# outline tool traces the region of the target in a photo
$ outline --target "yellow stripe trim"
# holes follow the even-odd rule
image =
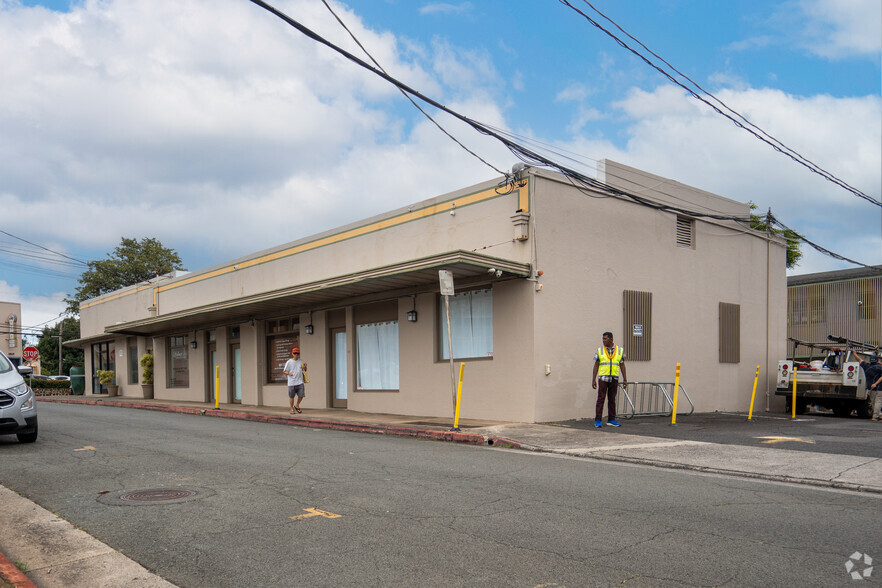
[[[256,258],[239,262],[205,273],[200,274],[166,285],[155,287],[154,304],[157,293],[180,287],[290,256],[335,243],[438,214],[450,212],[452,203],[456,204],[456,209],[495,198],[512,194],[499,194],[495,187],[454,198],[420,209],[408,212],[376,222],[295,246]],[[89,303],[80,304],[81,308],[86,308],[139,292],[155,286],[145,285]],[[525,184],[517,189],[518,208],[524,212],[529,212],[529,181],[524,179]]]

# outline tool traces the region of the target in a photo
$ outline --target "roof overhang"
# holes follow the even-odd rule
[[[148,336],[166,332],[206,328],[248,321],[340,307],[344,305],[439,290],[439,269],[452,271],[457,286],[472,286],[510,279],[531,277],[531,264],[489,256],[471,251],[459,250],[344,275],[264,293],[218,302],[181,311],[105,327],[106,334],[88,339],[106,338],[107,334]]]

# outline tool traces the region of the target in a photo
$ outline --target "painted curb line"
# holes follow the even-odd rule
[[[15,588],[38,588],[25,574],[1,552],[0,553],[0,579],[4,580]]]
[[[192,407],[184,407],[98,399],[78,399],[51,397],[38,397],[38,401],[45,402],[93,405],[135,409],[233,419],[294,426],[407,437],[412,437],[476,445],[496,446],[515,449],[523,448],[520,443],[506,438],[456,431],[412,428],[400,426],[338,421],[281,415],[272,415],[239,411],[207,409]]]

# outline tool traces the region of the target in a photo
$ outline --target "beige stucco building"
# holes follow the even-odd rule
[[[626,351],[629,381],[672,382],[676,363],[682,363],[681,380],[699,411],[742,410],[748,407],[756,365],[762,366],[759,395],[775,384],[770,367],[785,353],[787,294],[784,242],[728,221],[706,220],[640,205],[630,199],[595,189],[579,189],[558,174],[526,168],[516,185],[502,186],[494,180],[199,271],[166,276],[83,302],[80,317],[87,376],[100,368],[115,368],[121,396],[141,396],[137,359],[150,347],[155,355],[155,398],[212,402],[216,376],[222,403],[287,406],[286,384],[280,366],[298,344],[310,378],[303,407],[346,407],[357,411],[447,417],[453,412],[444,300],[439,293],[438,270],[451,270],[457,293],[451,300],[455,360],[465,362],[461,417],[532,422],[594,416],[595,394],[590,385],[593,359],[603,331],[610,330]],[[652,201],[715,214],[748,216],[749,206],[609,161],[600,162],[598,180]],[[99,391],[92,380],[86,394]]]
[[[0,332],[2,343],[0,346],[5,354],[17,364],[21,363],[22,345],[22,336],[21,307],[20,303],[8,302],[0,301],[0,320],[2,320],[2,326],[0,326]]]

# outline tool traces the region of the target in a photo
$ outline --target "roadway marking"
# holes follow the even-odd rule
[[[342,515],[335,514],[325,511],[320,510],[316,508],[307,508],[302,510],[306,510],[307,514],[305,514],[288,517],[293,520],[298,520],[318,516],[331,519],[336,518],[340,518]]]
[[[812,440],[808,440],[800,438],[793,437],[773,436],[759,436],[753,438],[758,439],[767,439],[761,443],[768,444],[773,444],[783,442],[798,442],[810,444],[816,443]]]
[[[680,440],[676,441],[670,441],[646,443],[639,443],[623,445],[596,447],[589,448],[593,451],[608,451],[628,449],[638,449],[657,448],[676,447],[681,446],[703,444],[703,442],[686,440]]]
[[[79,451],[96,450],[96,448],[92,446],[85,446],[83,447],[78,449],[74,449],[74,451]]]

